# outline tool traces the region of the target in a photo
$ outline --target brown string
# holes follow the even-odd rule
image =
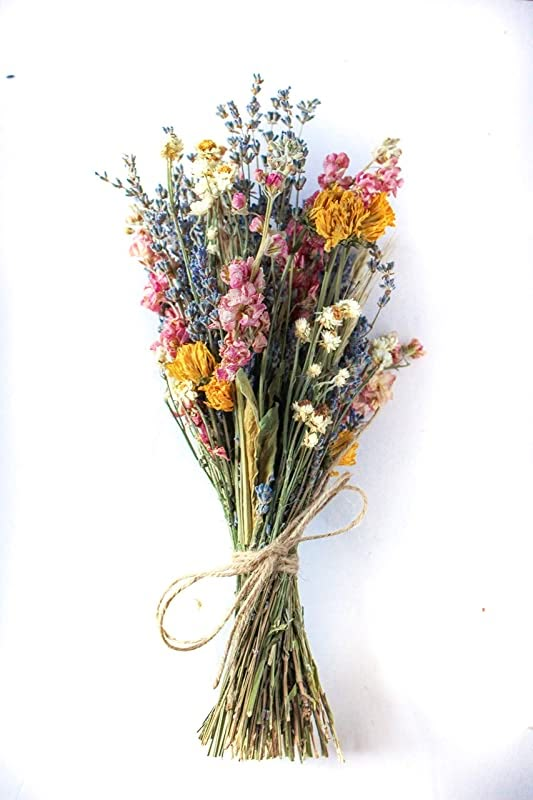
[[[301,542],[333,537],[352,530],[360,524],[367,511],[367,499],[363,490],[349,483],[350,473],[344,473],[330,488],[326,488],[327,480],[323,483],[315,500],[297,517],[286,528],[273,542],[259,550],[234,551],[231,563],[217,569],[182,576],[171,583],[165,591],[158,604],[157,617],[161,636],[169,648],[181,651],[193,650],[204,646],[218,634],[234,613],[235,618],[215,684],[217,686],[233,644],[247,623],[248,616],[261,592],[272,575],[277,573],[298,574],[297,547]],[[200,580],[210,577],[233,577],[247,575],[233,603],[221,621],[209,635],[195,640],[179,640],[170,635],[164,627],[164,617],[173,600],[181,593]],[[303,535],[306,526],[318,514],[341,492],[346,490],[358,493],[362,499],[363,507],[357,516],[347,525],[328,533],[307,536]]]

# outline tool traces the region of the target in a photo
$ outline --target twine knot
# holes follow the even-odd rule
[[[350,473],[343,473],[331,487],[327,489],[328,475],[310,505],[294,519],[274,541],[259,550],[234,551],[231,562],[223,567],[183,576],[172,582],[165,591],[158,604],[157,617],[161,636],[169,648],[184,651],[199,649],[215,637],[235,612],[235,618],[215,684],[217,686],[233,645],[248,622],[248,616],[261,592],[272,576],[278,573],[297,575],[299,567],[297,548],[301,542],[336,536],[348,532],[360,524],[367,511],[367,498],[362,489],[349,483]],[[210,634],[195,640],[179,640],[170,635],[164,627],[164,617],[170,605],[177,596],[198,581],[210,577],[231,577],[246,576],[234,601],[222,620]],[[363,502],[361,512],[347,525],[331,532],[307,536],[303,535],[308,523],[327,506],[332,499],[344,490],[358,492]]]

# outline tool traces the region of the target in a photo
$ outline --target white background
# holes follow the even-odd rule
[[[0,19],[2,350],[3,517],[0,572],[0,800],[165,800],[186,795],[218,797],[335,796],[382,800],[532,800],[533,790],[533,669],[531,571],[531,241],[531,126],[527,122],[533,6],[527,0],[443,2],[406,0],[312,3],[109,2],[2,1]],[[399,222],[394,246],[399,285],[382,326],[422,339],[429,356],[398,377],[394,400],[364,438],[354,475],[371,499],[368,517],[355,534],[302,547],[302,587],[308,630],[346,751],[346,762],[241,764],[207,759],[194,734],[214,699],[211,687],[224,637],[199,652],[177,655],[159,640],[153,611],[160,593],[173,576],[225,562],[229,544],[217,502],[187,452],[161,399],[162,388],[149,349],[156,319],[139,306],[144,276],[127,254],[125,198],[93,177],[94,168],[121,174],[121,152],[135,152],[149,188],[163,176],[160,126],[173,123],[190,148],[201,138],[224,135],[214,107],[231,97],[245,105],[252,71],[264,74],[267,94],[290,83],[297,98],[319,96],[324,103],[308,131],[313,179],[325,152],[346,150],[359,165],[386,135],[402,137],[406,183],[395,205]],[[199,589],[174,618],[176,634],[205,631],[232,594],[230,582],[213,592]],[[350,517],[352,497],[347,495],[315,525],[323,530]]]

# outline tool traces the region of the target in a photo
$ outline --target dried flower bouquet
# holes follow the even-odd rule
[[[289,90],[278,90],[266,112],[259,105],[262,77],[255,75],[246,119],[232,101],[217,108],[228,132],[226,146],[205,138],[186,159],[183,144],[172,128],[165,128],[166,181],[150,199],[142,186],[133,155],[125,158],[127,180],[98,176],[124,191],[133,203],[126,230],[133,237],[129,253],[141,263],[148,279],[141,304],[158,315],[158,337],[153,346],[165,385],[165,400],[175,421],[220,498],[234,549],[230,565],[176,580],[163,596],[158,610],[161,632],[168,646],[185,650],[204,645],[233,614],[234,622],[219,680],[220,697],[201,727],[200,738],[212,755],[231,754],[239,759],[327,756],[330,742],[341,753],[331,710],[322,688],[305,631],[297,581],[297,547],[307,522],[341,491],[351,487],[339,467],[355,465],[359,437],[389,398],[398,370],[424,354],[418,339],[402,345],[394,333],[372,338],[377,319],[394,291],[393,262],[384,260],[377,242],[396,221],[390,201],[401,185],[398,139],[386,139],[367,165],[351,176],[346,153],[327,154],[317,190],[303,200],[307,151],[301,128],[313,119],[319,100],[292,104]],[[237,576],[236,603],[214,633],[196,641],[179,642],[164,629],[164,613],[176,595],[206,575]],[[377,283],[379,291],[374,305],[369,298]]]

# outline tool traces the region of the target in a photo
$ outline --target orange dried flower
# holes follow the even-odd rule
[[[179,347],[176,356],[173,361],[166,365],[167,372],[174,378],[179,381],[184,381],[189,380],[196,384],[203,379],[207,378],[213,373],[216,363],[215,359],[203,342],[199,341],[192,344],[184,344]]]
[[[234,406],[232,391],[232,383],[228,381],[218,379],[215,374],[210,381],[201,388],[205,395],[207,405],[216,410],[228,412],[233,410]]]

